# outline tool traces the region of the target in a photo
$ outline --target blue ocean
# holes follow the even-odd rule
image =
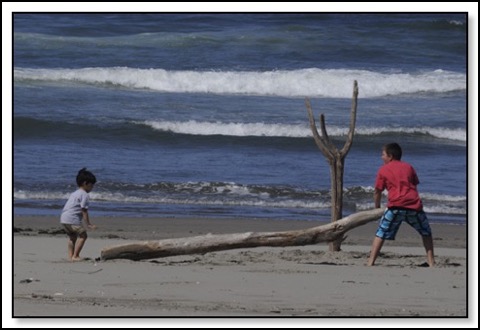
[[[431,222],[465,224],[467,210],[467,14],[361,14],[307,13],[303,14],[105,13],[13,14],[13,210],[15,215],[48,215],[58,217],[69,194],[76,189],[75,175],[84,166],[96,175],[98,181],[91,195],[90,216],[268,218],[282,220],[330,220],[330,172],[328,162],[315,144],[308,122],[304,98],[309,97],[317,120],[321,112],[325,115],[328,135],[340,149],[343,145],[348,131],[354,79],[358,81],[359,93],[356,128],[353,145],[345,161],[344,190],[344,215],[373,207],[373,186],[378,168],[382,165],[381,148],[386,143],[397,142],[403,147],[403,159],[414,166],[420,179],[419,191]]]

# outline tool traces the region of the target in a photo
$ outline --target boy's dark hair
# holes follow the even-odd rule
[[[402,150],[399,144],[397,143],[388,143],[390,144],[386,144],[383,148],[385,150],[386,154],[390,156],[394,159],[397,160],[401,160],[402,154]]]
[[[82,184],[86,182],[87,184],[90,183],[95,184],[96,182],[96,178],[93,174],[85,168],[82,168],[78,173],[76,179],[77,184],[79,187],[83,185]]]

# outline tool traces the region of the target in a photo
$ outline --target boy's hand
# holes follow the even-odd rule
[[[88,228],[92,230],[94,230],[98,227],[96,225],[90,224],[86,226],[88,227]]]

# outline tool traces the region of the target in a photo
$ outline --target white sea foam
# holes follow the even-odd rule
[[[28,199],[39,200],[64,200],[66,201],[69,197],[70,193],[52,192],[36,192],[20,190],[15,190],[13,195],[15,199],[22,200]]]
[[[425,212],[429,213],[446,214],[454,214],[463,215],[467,214],[466,209],[457,207],[447,206],[440,206],[436,205],[438,206],[425,206],[424,208]]]
[[[435,201],[452,202],[466,202],[466,200],[467,200],[465,196],[458,196],[446,195],[431,193],[422,193],[420,194],[422,199],[427,199]]]
[[[207,122],[191,120],[189,121],[153,121],[133,122],[136,124],[146,125],[156,130],[180,134],[197,135],[211,135],[240,136],[244,137],[251,136],[282,137],[294,137],[298,138],[311,137],[311,131],[308,125],[304,124],[279,124],[257,123]],[[356,134],[360,135],[371,136],[388,133],[413,134],[419,134],[430,135],[437,138],[458,141],[466,141],[466,130],[435,127],[402,128],[380,127],[375,128],[367,127],[356,127]],[[345,136],[348,132],[348,128],[329,126],[328,133],[331,136]]]
[[[319,199],[305,198],[272,197],[269,193],[263,192],[256,193],[247,187],[231,183],[218,186],[214,193],[202,193],[198,191],[193,194],[189,193],[177,195],[175,194],[161,195],[149,194],[145,196],[132,195],[128,193],[114,192],[94,192],[90,193],[92,202],[123,203],[167,204],[188,205],[225,206],[235,206],[281,208],[318,209],[328,209],[331,205],[329,201],[323,201]],[[464,204],[454,205],[466,201],[465,196],[453,196],[429,193],[425,193],[420,196],[431,201],[425,207],[425,211],[430,213],[449,214],[466,214],[466,209]],[[68,198],[69,194],[60,192],[38,192],[18,190],[13,193],[16,200],[61,201],[62,203]],[[374,206],[369,197],[369,202],[360,201],[355,204],[356,211],[371,209]],[[370,193],[373,187],[362,187],[359,189],[366,193]],[[197,187],[211,187],[210,183],[201,183]],[[445,205],[445,202],[449,202],[453,205]],[[183,184],[179,184],[179,189],[182,189]]]
[[[158,196],[144,197],[127,195],[120,193],[107,193],[109,192],[95,193],[90,193],[91,201],[96,202],[131,203],[160,204],[194,205],[227,206],[267,207],[280,208],[295,208],[318,209],[325,209],[330,207],[330,202],[294,200],[288,199],[284,200],[268,199],[268,194],[262,193],[260,198],[232,198],[228,199],[222,198],[198,198],[192,197]],[[20,200],[66,200],[69,194],[33,192],[18,191],[14,193],[14,198]]]
[[[465,25],[465,23],[461,21],[457,20],[450,20],[449,23],[450,24],[454,25],[459,26]]]
[[[89,84],[105,84],[134,89],[148,89],[162,92],[183,93],[241,94],[292,97],[303,97],[350,98],[353,81],[357,80],[360,87],[359,98],[378,97],[408,93],[416,93],[435,92],[439,93],[460,90],[466,90],[466,74],[441,70],[413,73],[386,73],[361,70],[339,69],[319,69],[315,68],[294,70],[285,70],[258,72],[254,71],[169,71],[161,69],[141,69],[125,67],[98,68],[66,69],[46,69],[14,68],[14,76],[15,80],[29,80],[55,82],[61,83],[67,81]]]
[[[135,122],[138,124],[143,124],[151,127],[157,130],[181,134],[198,135],[214,135],[237,136],[257,136],[280,137],[307,137],[312,135],[309,127],[305,125],[275,124],[257,123],[234,123],[212,122],[202,122],[191,120],[186,122],[174,121],[155,121]]]

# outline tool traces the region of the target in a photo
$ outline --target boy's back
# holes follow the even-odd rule
[[[82,209],[87,209],[89,202],[89,195],[85,190],[81,189],[77,189],[76,191],[71,194],[62,211],[61,218],[61,223],[65,224],[82,225]]]
[[[423,209],[423,206],[416,187],[419,184],[419,180],[413,167],[408,163],[398,160],[393,160],[379,168],[375,184],[375,188],[381,191],[387,189],[388,193],[388,200],[387,207],[391,208],[393,207],[410,209],[419,211]]]

